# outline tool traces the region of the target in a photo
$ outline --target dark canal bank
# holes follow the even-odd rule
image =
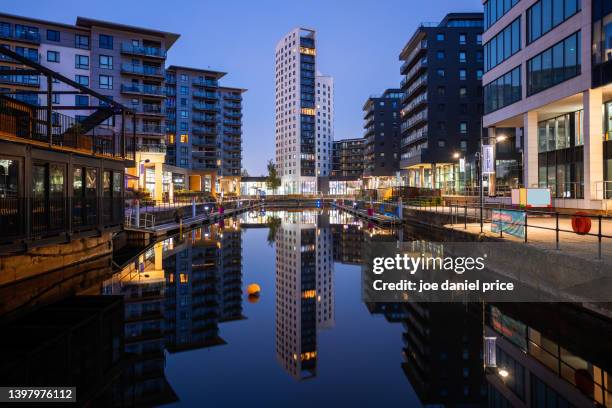
[[[0,385],[75,385],[80,406],[156,406],[168,404],[191,407],[276,406],[348,406],[579,407],[612,406],[610,386],[612,324],[607,318],[571,304],[529,303],[363,303],[361,268],[369,243],[423,240],[418,230],[406,228],[402,231],[382,230],[337,210],[314,209],[297,211],[253,211],[212,226],[202,227],[151,245],[120,269],[116,265],[126,260],[115,255],[89,273],[73,276],[61,270],[18,285],[0,287],[2,310],[18,306],[19,314],[3,321],[0,340]],[[497,369],[482,368],[492,349],[484,349],[485,338],[496,338],[492,348],[497,360]],[[259,298],[246,296],[246,287],[254,282],[262,288]]]

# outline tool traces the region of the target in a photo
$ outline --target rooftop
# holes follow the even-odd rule
[[[215,70],[198,68],[182,66],[175,65],[171,65],[165,70],[170,71],[183,70],[192,72],[201,73],[207,75],[213,76],[217,79],[219,79],[223,77],[228,74],[226,72],[216,71]]]

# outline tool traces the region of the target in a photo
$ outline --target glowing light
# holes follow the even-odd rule
[[[504,368],[500,368],[498,371],[498,374],[503,378],[507,378],[509,376],[509,372],[505,369]]]

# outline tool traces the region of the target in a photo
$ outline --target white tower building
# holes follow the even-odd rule
[[[329,175],[331,168],[331,144],[333,132],[333,118],[330,122],[330,115],[333,117],[333,91],[333,81],[331,77],[316,75],[316,61],[315,30],[296,28],[284,36],[277,44],[275,54],[275,144],[277,169],[281,178],[283,194],[313,193],[319,190],[317,178]],[[325,91],[324,99],[320,93],[321,103],[316,100],[317,90]],[[326,124],[317,129],[317,117]],[[322,114],[317,116],[318,111]]]

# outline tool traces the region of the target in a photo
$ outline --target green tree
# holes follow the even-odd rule
[[[281,180],[278,176],[277,171],[275,165],[271,159],[267,163],[268,175],[266,180],[266,184],[269,189],[274,191],[275,193],[277,189],[277,188],[281,186]]]
[[[270,216],[267,221],[267,225],[269,229],[267,239],[268,244],[271,246],[275,243],[277,232],[281,225],[281,220],[279,217],[275,216]]]

